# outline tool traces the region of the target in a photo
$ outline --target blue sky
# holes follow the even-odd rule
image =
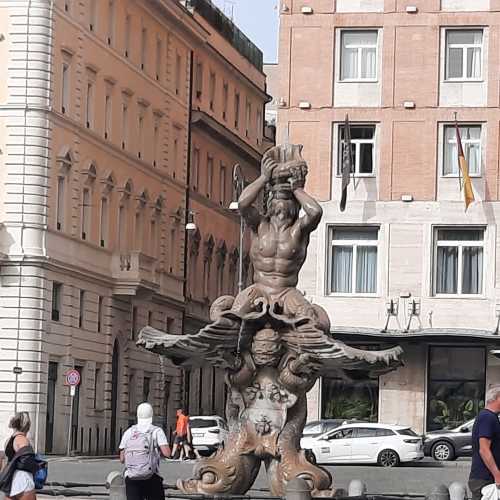
[[[278,0],[211,0],[228,15],[233,11],[233,19],[238,26],[264,53],[264,62],[277,62],[278,11],[277,8]]]

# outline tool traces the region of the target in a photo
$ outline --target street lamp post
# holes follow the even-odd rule
[[[243,172],[239,164],[234,164],[232,173],[233,189],[233,193],[236,199],[231,202],[229,208],[235,211],[239,209],[238,200],[243,190],[245,180]],[[244,221],[240,211],[240,215],[239,254],[238,284],[238,292],[241,292],[243,288],[243,251]]]

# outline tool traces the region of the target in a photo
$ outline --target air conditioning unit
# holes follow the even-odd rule
[[[299,104],[299,108],[302,109],[311,109],[311,103],[307,101],[301,101]]]
[[[309,6],[303,6],[301,9],[302,14],[309,15],[313,14],[313,8]]]

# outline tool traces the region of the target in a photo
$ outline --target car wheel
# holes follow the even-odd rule
[[[314,465],[318,464],[317,463],[316,457],[313,451],[308,449],[306,450],[304,450],[306,458],[308,461],[310,463]]]
[[[435,460],[440,461],[450,461],[455,459],[455,450],[451,444],[447,442],[441,441],[434,444],[432,448],[431,455]]]
[[[377,462],[380,466],[385,467],[395,467],[399,465],[400,461],[399,455],[393,450],[389,449],[385,449],[380,452],[378,456]]]

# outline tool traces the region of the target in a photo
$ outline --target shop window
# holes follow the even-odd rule
[[[429,360],[427,396],[427,431],[443,429],[453,429],[474,418],[484,405],[485,389],[485,376],[486,356],[485,349],[481,347],[466,347],[433,346],[429,347]]]
[[[370,375],[368,378],[356,379],[342,375],[335,377],[324,377],[322,380],[322,419],[354,419],[361,420],[365,422],[378,422],[379,377]],[[366,350],[376,350],[381,347],[377,345],[364,345],[355,347]]]

